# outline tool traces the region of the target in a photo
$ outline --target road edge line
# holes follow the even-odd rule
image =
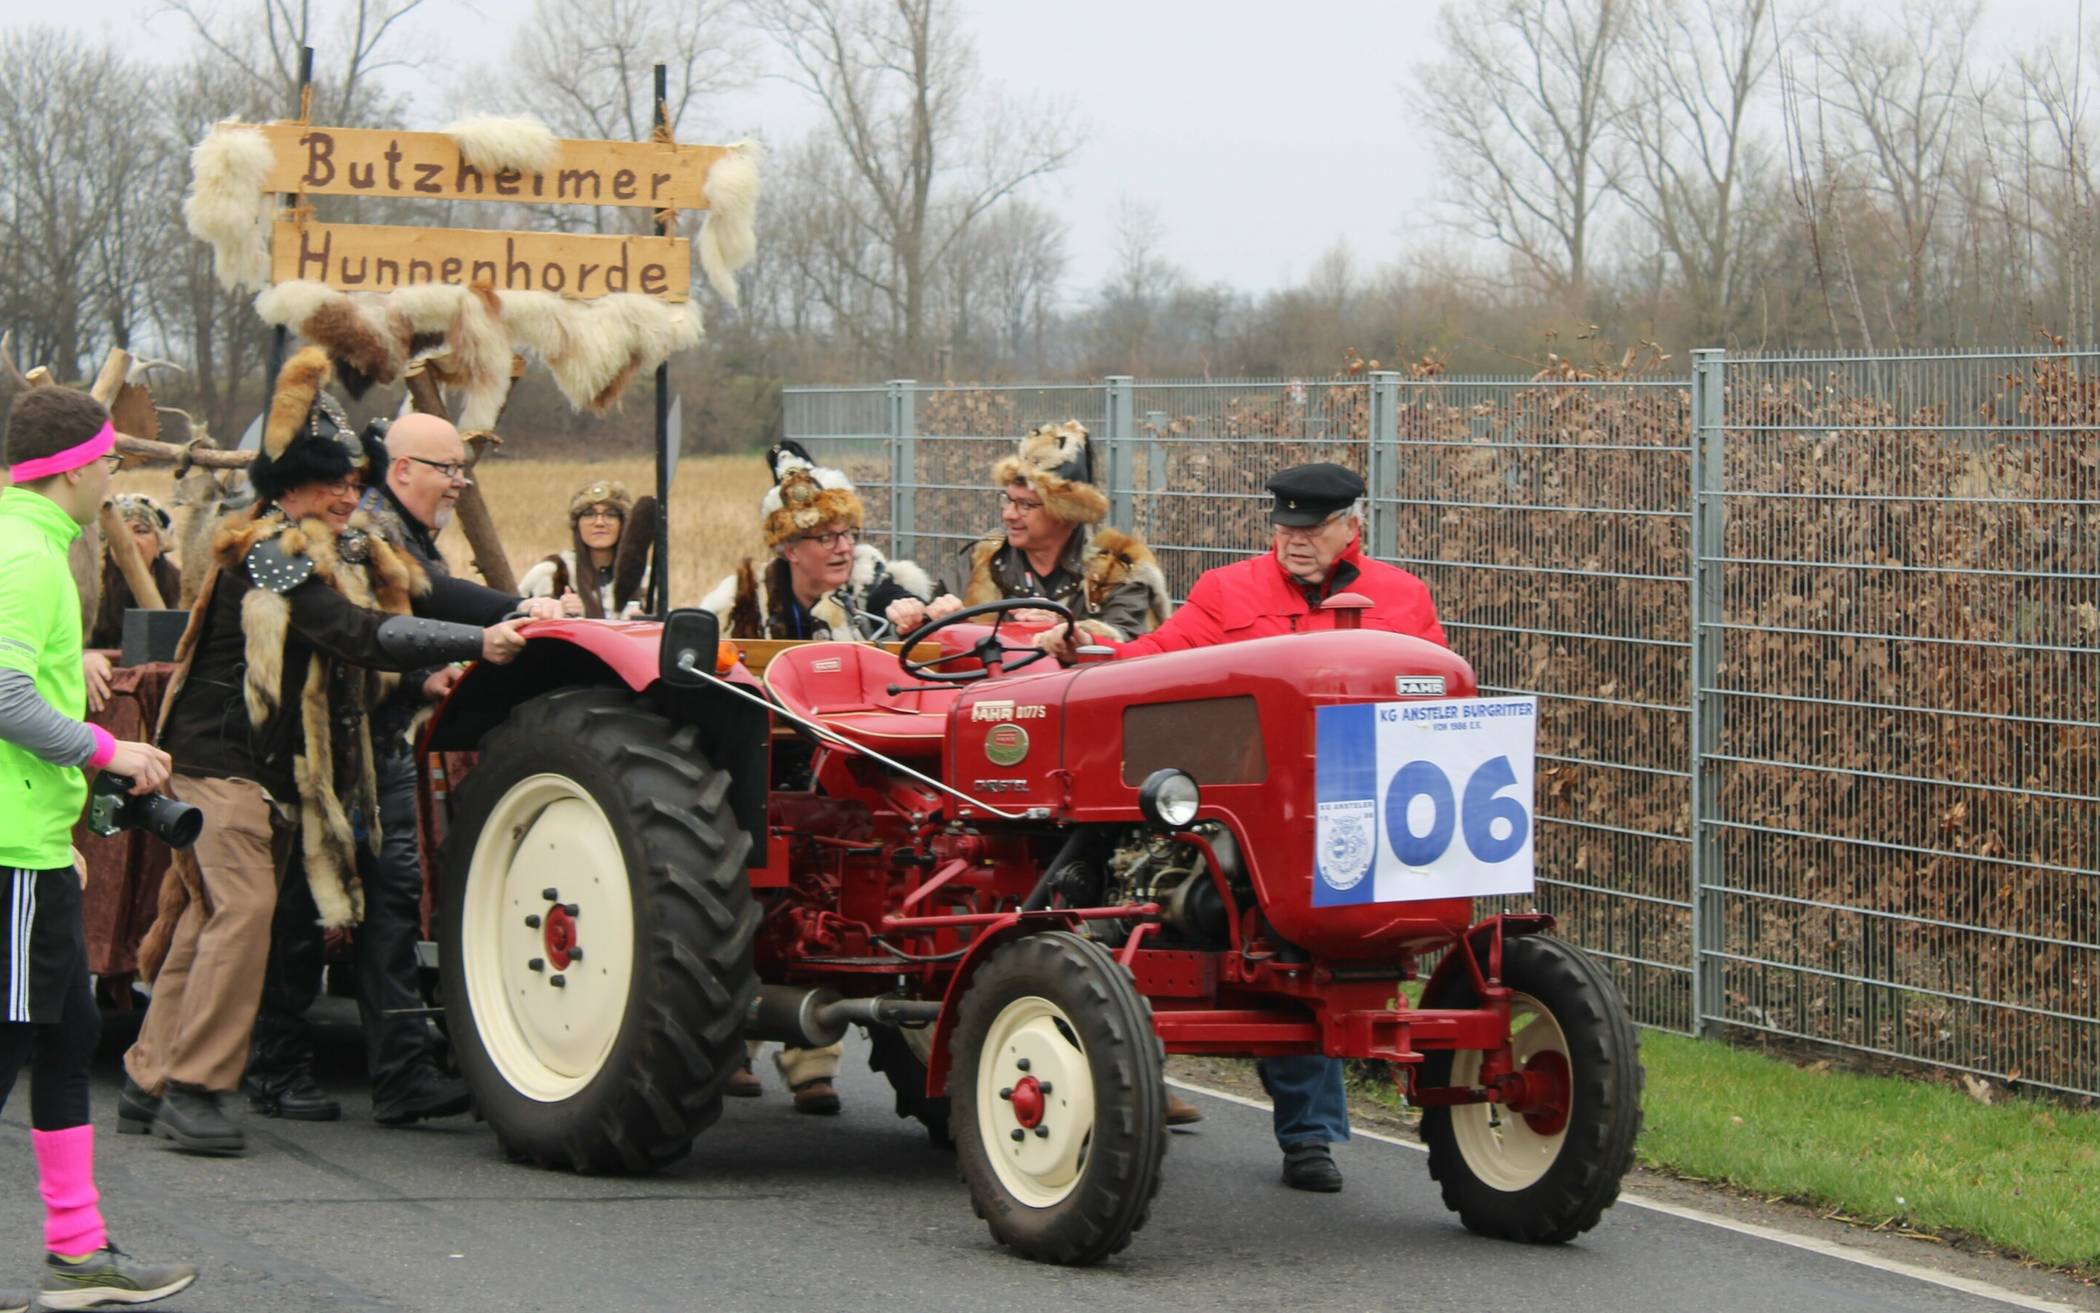
[[[1943,1288],[2042,1313],[2090,1313],[2084,1308],[2059,1301],[2023,1294],[1971,1278],[1939,1272],[1899,1260],[1882,1258],[1838,1243],[1677,1205],[1632,1192],[1621,1192],[1618,1201],[1625,1204],[1887,1272]],[[1271,1103],[1169,1076],[1166,1085],[1264,1112],[1273,1111]],[[1420,1143],[1369,1130],[1352,1128],[1352,1136],[1376,1141],[1420,1153],[1428,1151]]]

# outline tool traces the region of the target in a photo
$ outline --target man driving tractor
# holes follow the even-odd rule
[[[1362,627],[1389,630],[1448,646],[1427,585],[1415,575],[1365,555],[1362,547],[1364,481],[1349,469],[1329,462],[1284,469],[1265,485],[1273,497],[1271,550],[1266,554],[1206,571],[1197,578],[1183,607],[1149,635],[1119,643],[1089,635],[1123,658],[1336,627],[1334,614],[1321,609],[1325,600],[1342,592],[1360,593],[1372,603],[1362,614]],[[1322,1192],[1340,1191],[1343,1176],[1331,1157],[1330,1143],[1350,1137],[1340,1060],[1319,1055],[1261,1059],[1257,1068],[1274,1105],[1274,1131],[1285,1156],[1282,1179],[1294,1188]],[[1037,643],[1064,664],[1075,662],[1079,644],[1068,625],[1058,625],[1038,635]]]

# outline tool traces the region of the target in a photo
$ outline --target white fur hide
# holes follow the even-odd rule
[[[223,288],[262,287],[269,283],[272,204],[264,189],[274,158],[268,141],[256,128],[229,120],[216,125],[191,152],[192,180],[183,208],[189,233],[213,247],[215,273]]]
[[[695,240],[696,253],[712,286],[734,308],[740,301],[734,274],[751,263],[756,253],[754,222],[760,191],[759,163],[763,156],[763,147],[756,141],[744,140],[731,145],[730,153],[718,159],[710,169],[703,188],[710,207]]]
[[[526,176],[552,171],[559,161],[560,147],[552,132],[538,120],[526,117],[479,116],[457,121],[440,130],[455,141],[465,162],[488,173],[510,168]]]

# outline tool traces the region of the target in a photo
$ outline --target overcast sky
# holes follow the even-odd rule
[[[1433,238],[1435,184],[1430,151],[1412,128],[1404,91],[1418,62],[1436,57],[1435,0],[1377,0],[1289,5],[1270,0],[960,0],[989,85],[1067,96],[1088,136],[1073,166],[1042,184],[1035,197],[1063,209],[1072,224],[1073,288],[1091,287],[1107,273],[1119,195],[1156,205],[1171,257],[1196,278],[1259,291],[1293,282],[1337,240],[1346,243],[1366,269],[1392,258],[1405,239]],[[523,0],[433,0],[416,16],[415,45],[429,51],[431,80],[452,85],[468,68],[493,64],[529,3]],[[116,36],[144,58],[181,54],[190,40],[182,18],[159,13],[160,0],[0,0],[0,22],[52,22],[54,15]],[[688,139],[724,140],[749,133],[782,144],[806,131],[816,119],[801,95],[777,81],[762,81],[686,127]],[[2081,0],[1986,0],[1985,49],[2026,49],[2046,35],[2069,35]],[[436,126],[451,107],[431,97],[409,127]],[[253,0],[218,0],[225,13],[246,9]]]

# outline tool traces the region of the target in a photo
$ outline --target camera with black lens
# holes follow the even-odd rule
[[[198,839],[204,823],[203,812],[197,807],[154,793],[131,795],[136,782],[132,778],[104,772],[97,777],[92,787],[87,820],[91,832],[106,838],[124,830],[142,830],[174,848],[188,848]]]

